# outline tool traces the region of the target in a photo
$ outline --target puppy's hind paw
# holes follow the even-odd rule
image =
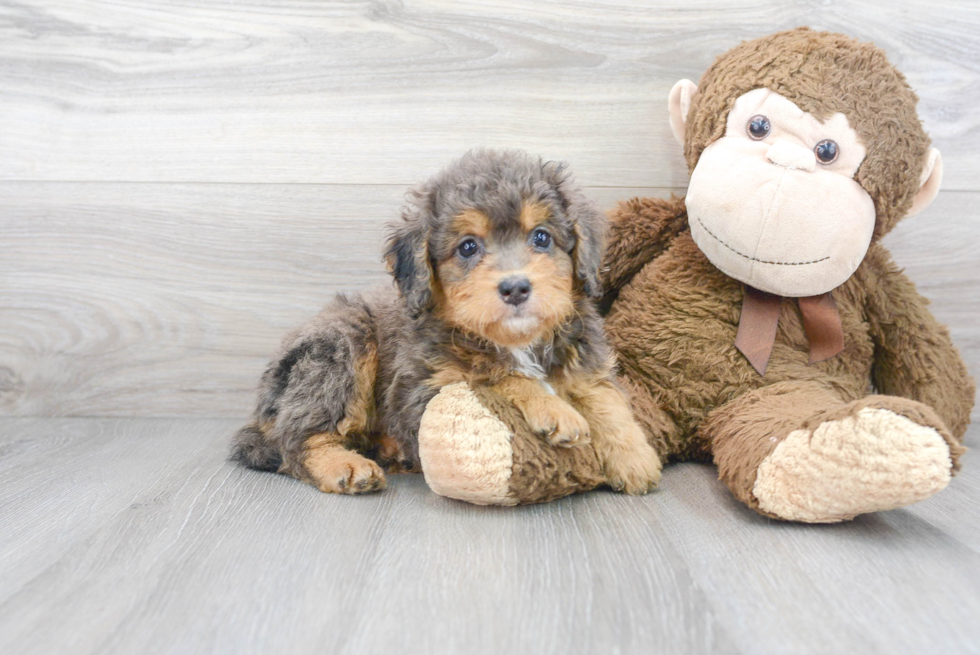
[[[380,467],[374,462],[352,451],[344,449],[331,449],[333,450],[315,452],[308,456],[304,464],[318,489],[327,493],[358,494],[381,490],[386,487],[386,478]]]

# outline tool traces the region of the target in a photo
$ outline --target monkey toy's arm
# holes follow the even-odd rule
[[[928,300],[919,295],[914,285],[892,261],[886,250],[876,244],[867,252],[867,315],[875,345],[875,354],[872,380],[876,389],[882,393],[910,398],[931,406],[940,416],[957,439],[961,439],[967,427],[974,402],[975,386],[960,355],[953,345],[947,328],[939,323],[927,308]]]
[[[669,199],[657,198],[636,198],[621,202],[609,213],[610,225],[601,276],[603,289],[608,293],[615,294],[647,263],[666,250],[672,240],[681,232],[688,227],[686,209],[683,198],[673,196]]]

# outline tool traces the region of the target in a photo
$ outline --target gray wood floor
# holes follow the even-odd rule
[[[708,465],[670,465],[660,491],[636,500],[603,490],[528,509],[484,509],[439,498],[416,476],[396,476],[385,493],[363,498],[333,498],[283,477],[244,471],[225,462],[228,437],[250,409],[257,376],[284,333],[317,310],[335,292],[384,282],[379,253],[383,222],[395,218],[405,189],[473,145],[512,146],[566,160],[602,207],[635,195],[683,193],[688,178],[664,111],[668,89],[680,77],[696,79],[717,55],[744,39],[803,24],[847,33],[882,45],[920,95],[920,115],[946,162],[944,188],[931,208],[899,225],[886,242],[952,333],[974,375],[980,372],[980,11],[975,0],[784,1],[496,0],[481,3],[432,0],[0,0],[0,654],[245,653],[980,653],[980,457],[972,450],[950,488],[921,504],[831,527],[768,522],[733,501]],[[980,426],[973,426],[967,445],[980,448]]]
[[[227,419],[66,419],[6,419],[0,439],[0,647],[2,653],[422,653],[971,653],[980,646],[980,459],[973,450],[964,458],[964,470],[943,493],[911,508],[867,516],[843,525],[813,526],[771,522],[735,503],[707,465],[684,464],[667,467],[662,490],[638,499],[601,491],[527,508],[482,508],[434,496],[419,475],[393,476],[388,491],[361,498],[329,496],[282,476],[241,470],[225,461],[227,438],[237,422]],[[970,445],[980,446],[975,427]]]

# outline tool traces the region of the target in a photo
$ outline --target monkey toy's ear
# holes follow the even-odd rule
[[[670,126],[673,134],[678,143],[683,147],[685,143],[686,124],[693,97],[698,92],[698,86],[690,80],[682,79],[673,86],[669,96],[668,103]]]
[[[920,179],[920,188],[913,200],[909,215],[915,214],[926,208],[934,199],[938,193],[941,185],[943,169],[941,156],[939,150],[935,148],[930,148],[927,154],[926,159]]]

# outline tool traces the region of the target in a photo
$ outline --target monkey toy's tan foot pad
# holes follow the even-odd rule
[[[589,445],[566,448],[555,448],[536,437],[510,402],[485,388],[472,388],[464,382],[445,386],[429,403],[422,418],[419,434],[419,453],[426,482],[434,492],[440,495],[481,505],[513,505],[544,502],[578,492],[592,489],[604,482],[595,450]]]
[[[902,507],[926,498],[947,487],[953,471],[953,459],[941,423],[930,427],[908,417],[917,413],[865,405],[851,415],[832,419],[791,432],[760,465],[753,490],[761,509],[770,514],[789,520],[820,523],[837,522],[850,519],[860,514]]]

